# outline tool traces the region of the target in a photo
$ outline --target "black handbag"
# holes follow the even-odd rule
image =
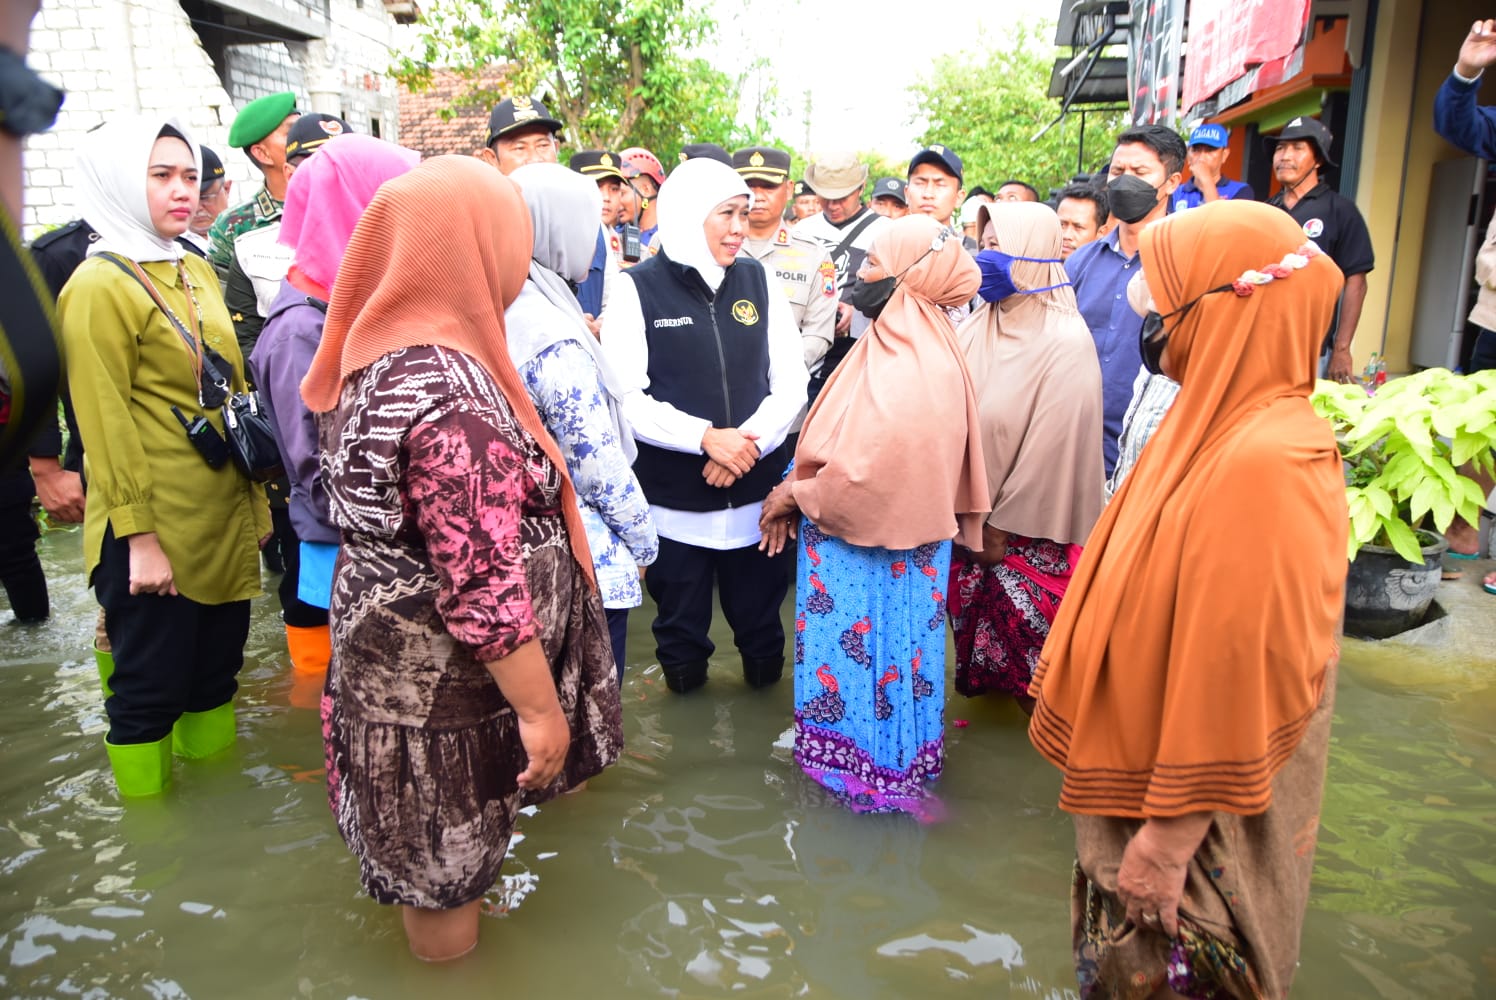
[[[262,483],[275,480],[284,474],[284,465],[274,433],[269,412],[254,390],[237,393],[231,391],[226,361],[192,335],[162,299],[154,285],[137,263],[112,253],[103,253],[105,257],[139,283],[166,317],[192,353],[201,359],[202,373],[198,402],[206,408],[220,404],[224,425],[224,436],[229,456],[240,472],[253,481]],[[222,369],[214,362],[215,358],[224,365]]]

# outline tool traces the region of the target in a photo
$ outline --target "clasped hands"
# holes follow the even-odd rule
[[[709,457],[703,469],[703,475],[709,485],[719,488],[725,488],[732,485],[755,465],[761,453],[756,443],[758,435],[752,432],[743,432],[736,428],[713,428],[706,429],[701,442],[703,452]]]

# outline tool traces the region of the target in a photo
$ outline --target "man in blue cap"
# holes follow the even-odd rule
[[[1229,132],[1226,127],[1218,124],[1201,124],[1193,129],[1188,140],[1188,161],[1191,177],[1176,190],[1170,202],[1170,211],[1180,211],[1218,200],[1242,199],[1255,200],[1253,189],[1242,181],[1222,177],[1223,166],[1230,153],[1228,146]]]
[[[226,276],[232,260],[234,240],[242,233],[257,228],[279,218],[283,204],[287,179],[284,173],[286,142],[291,125],[299,115],[295,108],[295,93],[286,91],[259,98],[245,105],[236,116],[230,129],[229,145],[244,151],[263,175],[264,185],[251,200],[225,213],[211,226],[209,259],[222,277]]]

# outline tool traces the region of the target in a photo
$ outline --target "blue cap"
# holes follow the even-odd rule
[[[1229,133],[1226,127],[1218,124],[1203,124],[1196,127],[1189,136],[1188,145],[1193,146],[1199,145],[1214,148],[1223,148],[1227,146]]]

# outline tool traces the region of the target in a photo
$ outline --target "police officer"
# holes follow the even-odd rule
[[[281,211],[277,208],[274,217],[255,229],[242,233],[235,239],[223,295],[243,354],[246,359],[252,353],[268,313],[292,260],[294,250],[278,242]],[[299,164],[331,138],[354,131],[346,121],[329,114],[309,113],[296,118],[286,137],[284,161],[281,171],[286,185]]]
[[[200,192],[198,207],[190,220],[188,229],[177,241],[198,256],[206,258],[211,247],[210,232],[212,223],[226,208],[232,182],[226,178],[226,171],[221,159],[215,151],[206,146],[200,146],[202,165],[199,182]]]
[[[1317,244],[1345,274],[1345,285],[1332,328],[1327,335],[1321,359],[1324,377],[1347,383],[1355,377],[1351,346],[1367,291],[1366,275],[1374,268],[1374,253],[1366,223],[1354,202],[1331,189],[1321,176],[1324,165],[1335,166],[1329,155],[1332,138],[1328,129],[1317,119],[1301,116],[1290,121],[1278,135],[1265,140],[1273,149],[1273,171],[1282,188],[1268,203],[1286,210],[1303,228],[1306,236]]]
[[[520,95],[502,100],[491,112],[485,146],[478,153],[479,158],[498,168],[506,176],[521,166],[535,162],[559,162],[562,122],[550,115],[544,104],[530,96]]]
[[[240,234],[260,227],[280,217],[287,180],[283,170],[288,131],[299,114],[295,109],[295,94],[287,91],[252,100],[236,115],[229,134],[229,146],[243,150],[263,176],[263,186],[253,198],[222,215],[210,229],[211,247],[208,258],[222,277],[226,277],[232,258],[233,243]]]
[[[637,248],[631,248],[629,256],[625,257],[621,234],[614,228],[623,200],[623,190],[627,182],[621,168],[622,162],[618,154],[603,150],[583,150],[571,156],[568,162],[569,168],[595,181],[602,199],[600,222],[605,232],[607,251],[619,267],[628,267],[637,262],[640,256]]]
[[[747,184],[753,196],[746,236],[739,254],[757,259],[771,278],[777,279],[788,296],[794,320],[802,339],[805,365],[814,374],[833,342],[837,303],[836,272],[828,251],[818,241],[796,232],[781,219],[792,187],[789,180],[790,154],[777,149],[759,146],[740,149],[731,156],[734,167]]]

